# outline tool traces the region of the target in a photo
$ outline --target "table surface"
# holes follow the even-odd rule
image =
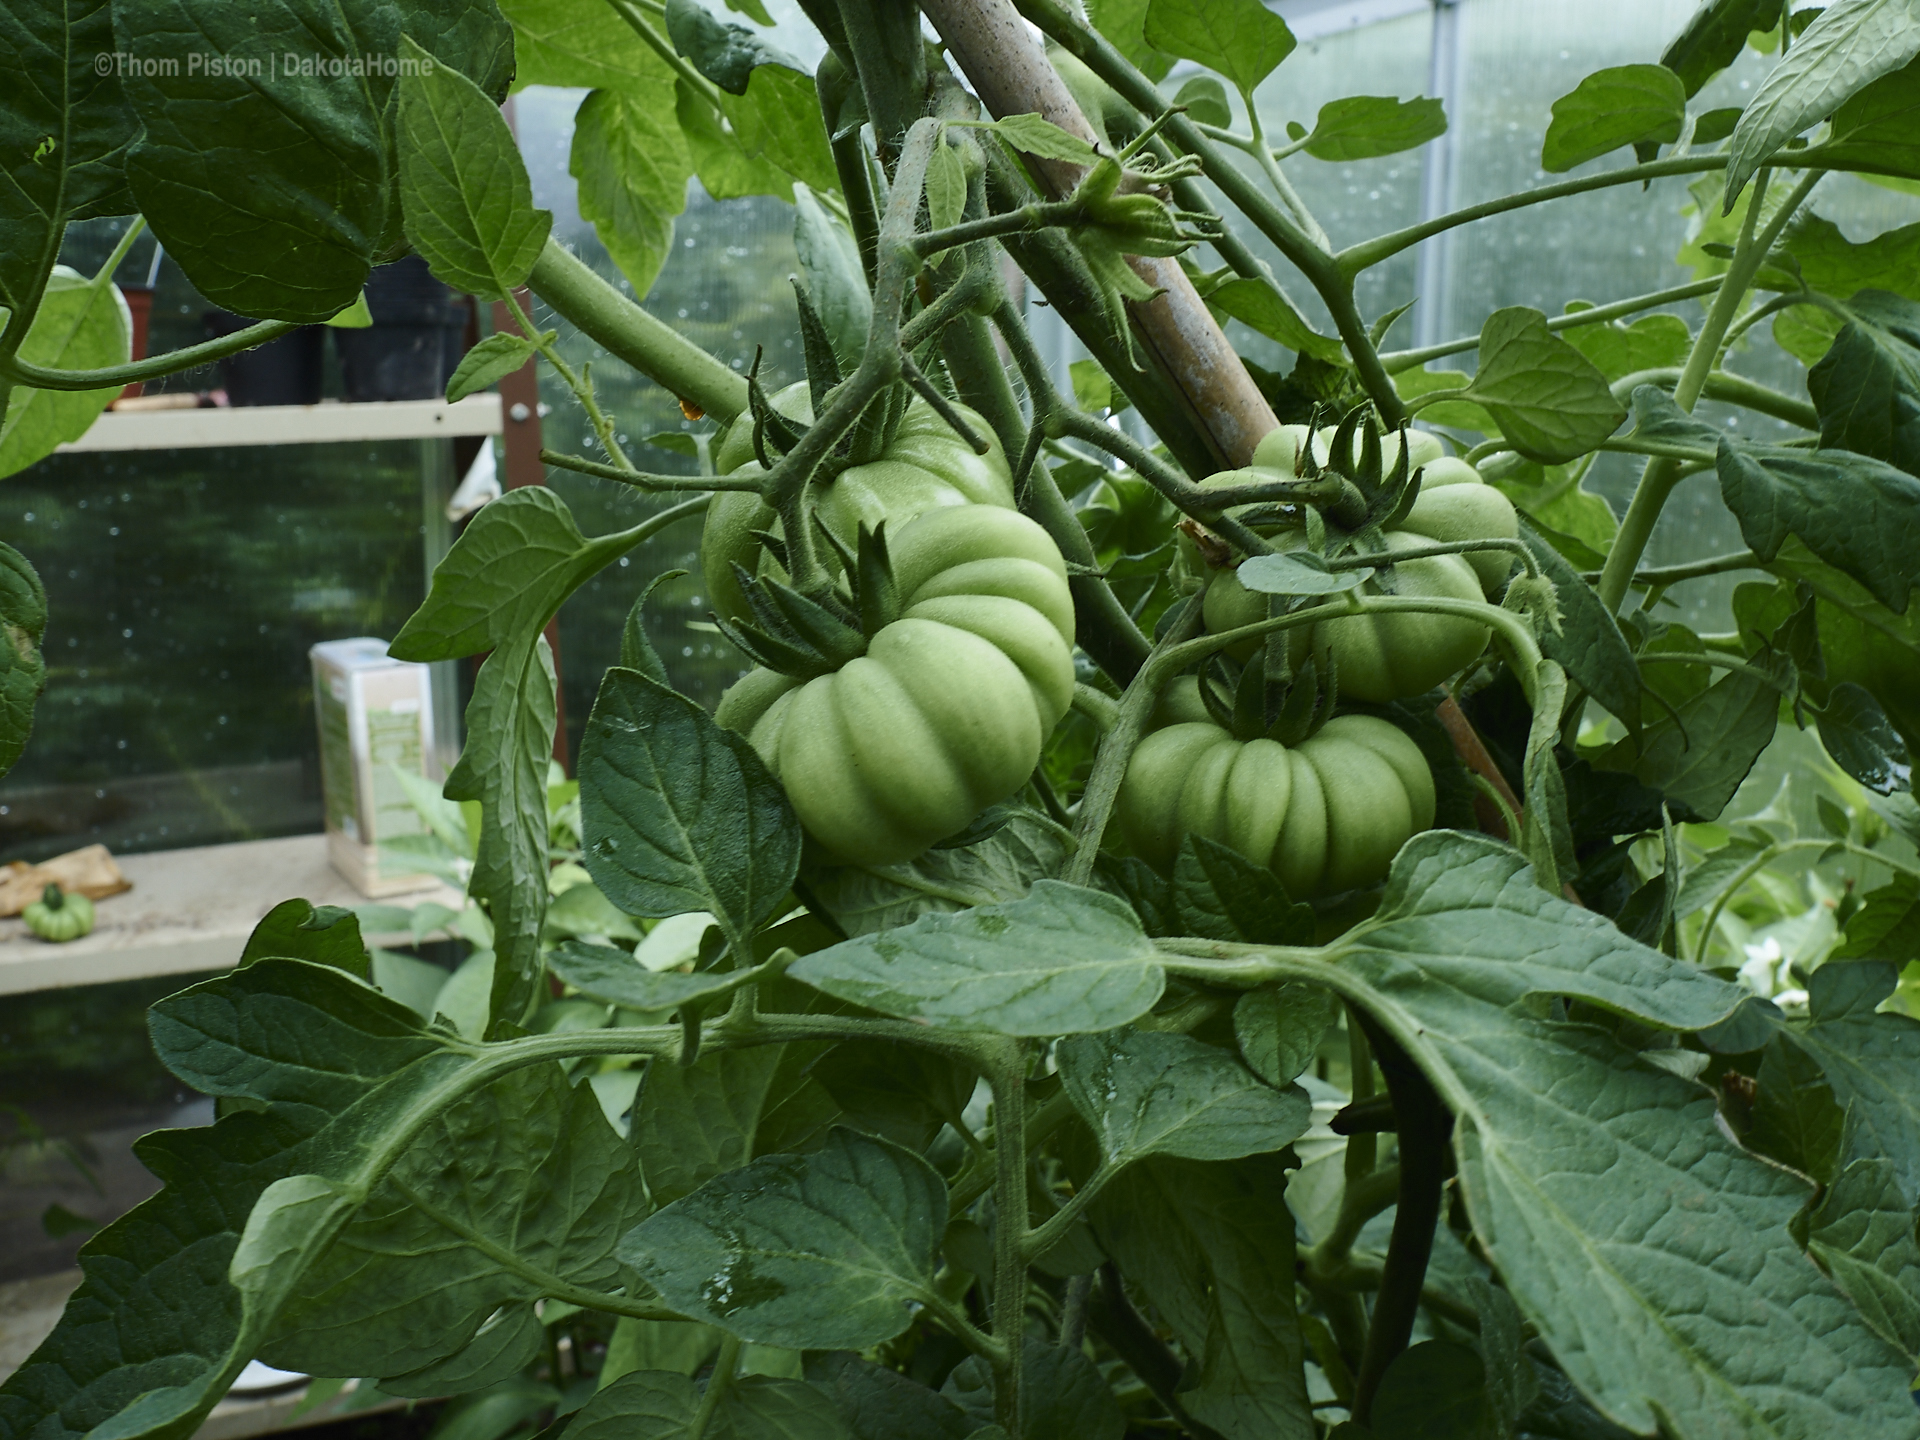
[[[251,929],[276,905],[292,897],[345,907],[369,903],[328,861],[325,836],[313,834],[115,857],[134,888],[96,903],[96,930],[79,940],[57,945],[38,940],[19,919],[0,920],[0,995],[229,968],[237,962]],[[383,898],[381,903],[409,905],[433,899],[457,908],[461,898],[448,886],[436,882],[416,893]],[[410,938],[392,937],[392,943],[410,943]]]

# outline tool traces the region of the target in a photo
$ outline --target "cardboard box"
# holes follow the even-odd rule
[[[366,897],[383,897],[432,885],[433,877],[419,873],[391,873],[381,865],[380,845],[399,837],[425,834],[428,828],[393,772],[395,767],[441,781],[435,753],[432,690],[428,665],[391,659],[384,640],[362,637],[316,644],[311,650],[319,734],[324,809],[329,855],[334,867]]]

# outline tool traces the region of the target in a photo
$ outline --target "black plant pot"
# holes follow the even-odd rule
[[[321,327],[307,326],[274,340],[219,361],[223,386],[233,406],[312,405],[321,401],[324,335]],[[257,322],[222,310],[205,313],[203,323],[210,337],[228,336]]]
[[[365,290],[373,325],[363,329],[335,329],[332,333],[342,367],[345,398],[355,402],[431,399],[441,396],[458,357],[466,316],[453,291],[432,276],[425,262],[414,255],[372,271]]]

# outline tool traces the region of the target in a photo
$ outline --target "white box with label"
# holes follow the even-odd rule
[[[419,873],[391,873],[381,865],[380,846],[399,837],[425,834],[428,828],[393,772],[395,767],[439,781],[429,665],[391,659],[383,639],[362,637],[315,644],[311,649],[326,831],[331,862],[364,896],[380,897],[418,889],[434,882],[431,876]]]

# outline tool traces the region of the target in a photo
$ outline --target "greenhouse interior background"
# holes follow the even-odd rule
[[[458,529],[448,504],[486,447],[504,471],[495,435],[394,434],[357,421],[353,401],[321,408],[341,438],[245,434],[246,443],[177,448],[71,448],[0,484],[0,532],[36,564],[49,593],[48,682],[30,748],[0,787],[0,861],[35,861],[98,842],[135,865],[179,849],[318,836],[324,812],[310,647],[351,636],[393,638]],[[1301,46],[1256,96],[1270,132],[1349,92],[1442,97],[1450,125],[1444,137],[1406,154],[1349,163],[1300,162],[1290,174],[1337,245],[1544,180],[1538,142],[1551,103],[1596,67],[1653,59],[1693,8],[1692,0],[1447,0],[1279,0]],[[154,1186],[127,1148],[146,1129],[209,1120],[213,1102],[182,1091],[147,1050],[142,1010],[194,973],[190,959],[82,984],[8,979],[21,944],[0,942],[0,1374],[24,1356],[14,1319],[69,1281],[77,1245]],[[1684,283],[1708,257],[1685,253],[1695,218],[1685,177],[1575,197],[1445,235],[1365,274],[1359,303],[1369,317],[1414,301],[1387,339],[1397,349],[1473,334],[1493,307],[1528,304],[1554,313],[1569,293],[1600,301]],[[768,197],[716,206],[695,182],[647,308],[741,370],[760,352],[769,389],[800,377],[792,293],[794,207]],[[746,666],[707,623],[691,526],[652,538],[575,594],[556,622],[564,716],[561,762],[574,753],[602,671],[618,659],[620,624],[646,580],[666,570],[690,571],[657,594],[646,621],[675,686],[709,705]],[[513,97],[511,114],[540,205],[554,211],[556,235],[615,284],[626,285],[578,208],[568,166],[573,113],[585,92],[531,87]],[[701,431],[668,395],[548,312],[572,361],[591,361],[602,400],[650,469],[692,471],[694,458],[645,437]],[[115,272],[123,287],[151,289],[150,354],[196,342],[220,319],[143,235]],[[1647,558],[1741,548],[1709,473],[1687,480],[1661,519]],[[1819,211],[1851,236],[1920,220],[1920,194],[1835,175],[1821,188]],[[659,503],[590,476],[552,470],[546,478],[590,534],[633,525]],[[435,667],[433,761],[443,775],[455,754],[473,667],[462,661]],[[1793,804],[1794,737],[1784,732],[1729,813]],[[538,422],[547,447],[583,452],[590,431],[575,401],[543,368]],[[1704,631],[1730,628],[1733,574],[1679,586],[1671,616]],[[346,396],[350,342],[316,329],[297,361],[328,402]],[[443,333],[446,355],[491,322],[462,297],[443,297],[402,323]],[[1753,329],[1732,368],[1781,389],[1795,378],[1767,327]],[[89,274],[115,247],[125,221],[90,221],[70,231],[64,261]],[[1077,344],[1051,311],[1032,305],[1028,316],[1063,387]],[[1636,473],[1630,456],[1603,455],[1586,484],[1619,514]],[[790,0],[770,0],[778,42],[811,66],[820,46]],[[1724,105],[1757,82],[1765,61],[1750,50],[1700,99]],[[152,384],[148,393],[238,391],[220,367]],[[1290,365],[1277,345],[1235,322],[1228,333],[1251,360]],[[465,951],[459,939],[413,946],[413,963],[450,969]],[[1705,403],[1700,413],[1730,427],[1736,414]],[[1306,286],[1292,285],[1305,314],[1316,315]]]

